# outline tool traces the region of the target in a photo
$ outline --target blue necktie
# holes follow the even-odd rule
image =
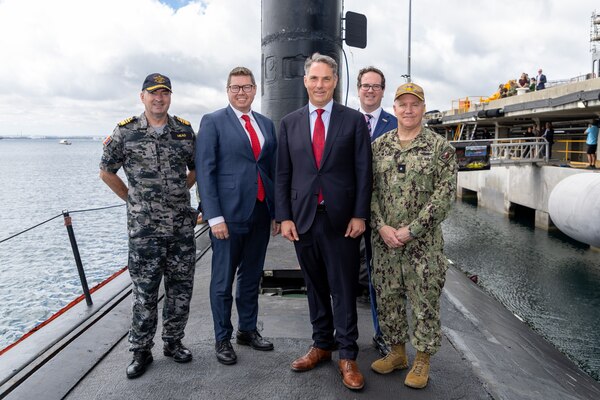
[[[371,138],[373,134],[370,121],[373,117],[373,115],[369,114],[365,114],[365,119],[367,123],[369,134]]]

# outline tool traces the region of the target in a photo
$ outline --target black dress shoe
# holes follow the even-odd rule
[[[226,365],[231,365],[237,363],[237,357],[232,347],[230,340],[217,341],[215,345],[216,352],[216,356],[219,362]]]
[[[180,340],[170,342],[164,342],[163,354],[168,357],[173,357],[173,361],[180,363],[184,363],[188,362],[192,360],[192,353],[182,344]]]
[[[139,351],[134,351],[133,360],[127,368],[126,371],[127,377],[130,379],[136,378],[144,374],[146,370],[147,365],[151,364],[153,360],[151,351],[147,350],[141,350]]]
[[[388,347],[383,338],[381,335],[377,335],[373,337],[373,345],[378,352],[379,352],[382,357],[385,357],[390,351],[389,347]]]
[[[272,343],[262,337],[258,332],[259,331],[253,330],[255,331],[238,331],[236,335],[236,340],[237,344],[251,346],[253,349],[263,351],[269,351],[275,349]]]

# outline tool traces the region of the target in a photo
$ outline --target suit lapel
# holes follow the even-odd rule
[[[389,120],[389,118],[384,110],[382,110],[379,117],[377,122],[372,136],[372,140],[375,140],[382,132],[382,131],[387,124]]]
[[[264,142],[259,155],[259,159],[263,156],[265,148],[270,145],[270,136],[267,131],[267,129],[259,115],[253,111],[252,112],[251,112],[254,118],[263,136],[264,140]]]
[[[316,169],[316,163],[312,146],[311,130],[310,123],[310,115],[308,105],[307,105],[302,108],[300,112],[299,127],[299,131],[300,139],[302,147],[306,150],[309,157],[313,160],[313,164]]]
[[[372,136],[374,140],[377,136],[379,136],[380,132],[387,123],[388,120],[385,114],[385,110],[382,110],[378,119],[376,123],[374,131]]]
[[[254,155],[248,135],[245,130],[242,126],[237,117],[235,113],[229,105],[226,109],[226,113],[229,119],[229,121],[232,125],[235,133],[234,135],[239,139],[237,140],[243,140],[244,146],[247,150],[247,155],[253,159],[254,159]]]
[[[331,151],[336,138],[339,133],[341,128],[343,124],[343,120],[344,116],[342,106],[335,102],[334,101],[328,127],[323,156],[321,162],[321,169],[326,161],[327,157]]]

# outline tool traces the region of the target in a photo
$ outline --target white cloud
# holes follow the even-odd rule
[[[164,1],[152,0],[0,0],[0,45],[3,55],[0,67],[0,134],[106,135],[118,120],[142,112],[138,91],[146,74],[159,71],[172,78],[174,94],[171,112],[190,120],[196,129],[203,114],[226,105],[225,82],[228,71],[238,65],[248,66],[260,78],[261,0]],[[596,5],[592,0],[581,0],[576,3],[554,0],[459,0],[414,0],[412,6],[412,77],[426,88],[428,109],[448,109],[453,99],[470,95],[490,95],[499,83],[518,76],[524,71],[534,75],[538,67],[543,67],[550,80],[567,78],[590,72],[589,34],[591,13]],[[407,46],[408,0],[345,0],[344,9],[366,14],[368,19],[368,47],[364,49],[347,48],[350,73],[350,106],[357,106],[354,85],[356,72],[363,66],[374,64],[387,73],[388,93],[384,100],[389,110],[393,89],[405,80],[400,76],[407,72]],[[261,109],[258,98],[254,108]]]
[[[538,67],[542,67],[550,80],[564,79],[591,72],[591,57],[589,51],[590,16],[597,3],[590,0],[578,1],[576,8],[573,3],[555,0],[506,1],[456,0],[414,0],[412,4],[412,32],[411,71],[413,80],[424,85],[429,109],[449,109],[453,100],[466,96],[491,95],[499,84],[519,77],[522,71],[534,76]],[[354,50],[355,71],[363,65],[372,63],[383,66],[390,92],[404,81],[401,77],[407,70],[408,0],[396,1],[370,2],[367,9],[360,0],[347,0],[346,9],[367,14],[369,29],[369,45],[366,50]],[[391,103],[392,94],[388,93],[386,100]]]

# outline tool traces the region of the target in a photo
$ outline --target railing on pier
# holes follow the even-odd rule
[[[558,86],[570,83],[579,82],[595,78],[595,74],[593,73],[586,73],[588,74],[584,74],[573,77],[572,78],[564,79],[553,80],[546,82],[545,86],[546,88]]]
[[[495,94],[488,96],[473,96],[473,95],[458,99],[452,100],[451,110],[452,114],[460,114],[479,109],[481,104],[489,103],[489,102]],[[545,89],[555,87],[577,82],[581,82],[586,80],[593,79],[596,77],[594,73],[586,73],[588,74],[579,75],[571,78],[552,80],[545,83]],[[507,97],[517,96],[520,92],[525,93],[530,91],[523,88],[515,88],[516,90],[515,94]],[[492,99],[495,100],[500,99],[500,97]]]
[[[465,113],[470,111],[472,105],[479,104],[482,102],[485,97],[483,96],[466,96],[468,97],[452,100],[452,104],[451,109],[454,113],[459,114]]]
[[[490,158],[492,163],[522,163],[547,162],[548,147],[548,143],[544,138],[538,137],[530,137],[528,138],[518,138],[496,139],[491,145],[492,153]]]
[[[490,140],[481,139],[475,140],[468,140],[467,143],[475,145],[479,144],[484,145],[490,144],[491,149],[490,160],[491,164],[507,164],[547,162],[548,143],[544,138],[538,137],[528,137],[526,138],[505,138]]]
[[[564,144],[564,150],[562,146],[558,149],[553,149],[553,152],[563,154],[565,155],[560,160],[571,161],[585,161],[585,156],[580,156],[585,154],[588,152],[581,150],[575,150],[573,147],[582,148],[586,141],[585,139],[562,139],[560,140],[556,140],[554,144]],[[581,144],[578,147],[573,145],[577,143]],[[572,155],[578,155],[575,160]]]

